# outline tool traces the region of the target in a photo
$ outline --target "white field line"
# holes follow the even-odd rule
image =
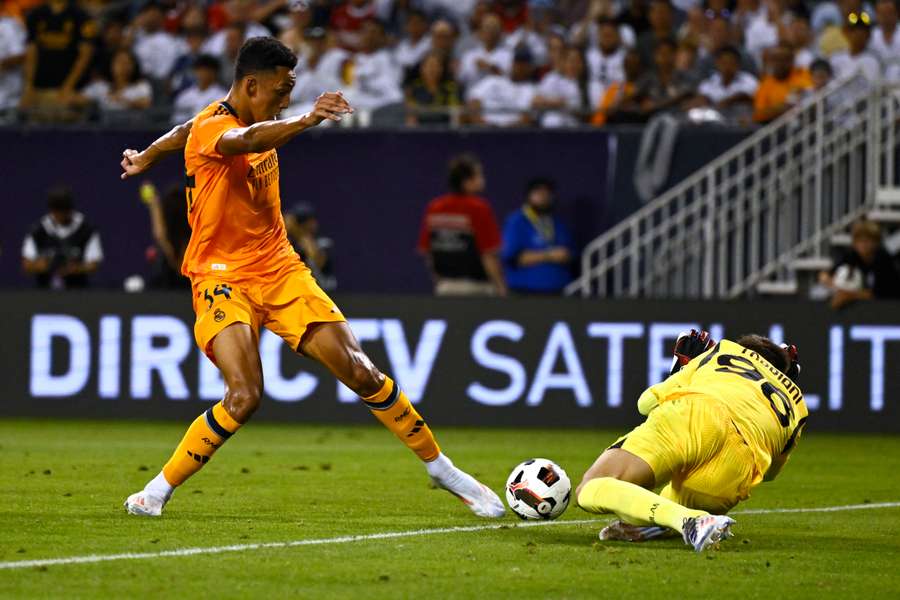
[[[289,541],[285,542],[271,542],[187,548],[154,552],[78,556],[18,561],[0,562],[0,570],[115,561],[216,554],[234,552],[321,545],[339,544],[453,533],[462,533],[503,529],[594,524],[603,521],[599,519],[527,522],[514,524],[498,524],[474,526],[425,529]],[[822,507],[796,508],[756,509],[732,512],[737,515],[832,512],[900,507],[900,502],[875,503]]]

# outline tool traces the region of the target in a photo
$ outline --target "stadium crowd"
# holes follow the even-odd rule
[[[227,92],[237,51],[247,37],[275,35],[300,55],[290,114],[304,113],[321,91],[341,88],[358,108],[355,125],[536,125],[550,127],[646,121],[657,113],[678,111],[699,119],[762,123],[777,117],[806,94],[834,79],[857,75],[900,81],[900,36],[897,0],[846,0],[815,2],[800,0],[264,0],[150,0],[146,2],[4,0],[0,14],[0,116],[8,121],[135,123],[181,122]]]

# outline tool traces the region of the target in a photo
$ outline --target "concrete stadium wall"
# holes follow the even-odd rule
[[[821,304],[773,302],[720,302],[594,301],[541,299],[477,300],[345,295],[337,299],[367,352],[384,371],[394,376],[434,425],[624,427],[640,421],[634,404],[642,389],[668,374],[671,344],[679,331],[703,326],[718,339],[755,331],[798,344],[803,368],[801,385],[812,413],[807,430],[900,431],[900,303],[868,303],[837,314]],[[223,385],[215,367],[195,348],[192,332],[193,318],[188,294],[94,292],[59,294],[0,292],[0,312],[5,343],[0,348],[0,370],[6,388],[0,396],[0,416],[190,419],[222,395]],[[260,344],[266,379],[266,400],[256,418],[279,421],[330,422],[369,422],[371,418],[353,395],[313,362],[297,357],[280,339],[265,331]]]

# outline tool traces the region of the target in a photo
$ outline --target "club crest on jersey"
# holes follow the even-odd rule
[[[224,320],[226,316],[225,312],[220,308],[217,308],[214,313],[214,319],[216,322],[220,322]]]

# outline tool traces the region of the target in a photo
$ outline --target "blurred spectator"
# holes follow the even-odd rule
[[[298,203],[285,213],[285,225],[289,239],[298,255],[309,268],[320,287],[328,292],[337,289],[337,280],[334,273],[332,258],[334,243],[331,238],[320,235],[319,224],[314,207],[308,203]]]
[[[470,88],[467,97],[467,109],[472,123],[499,126],[525,125],[531,123],[530,109],[535,95],[535,85],[532,78],[534,69],[530,52],[525,46],[515,52],[510,78],[504,75],[489,75]]]
[[[871,27],[871,22],[869,14],[862,12],[849,14],[845,28],[845,36],[849,46],[849,50],[834,53],[829,59],[836,78],[840,80],[849,79],[859,74],[863,75],[870,81],[877,81],[881,75],[881,66],[877,57],[867,50],[869,43]]]
[[[246,27],[242,24],[236,23],[229,25],[219,33],[224,33],[224,51],[220,65],[219,82],[224,85],[230,87],[234,77],[234,69],[240,49],[247,38],[246,33]],[[205,43],[202,49],[208,47]],[[216,56],[220,55],[210,54]]]
[[[303,2],[292,2],[290,5],[290,11],[291,25],[279,34],[278,39],[291,49],[299,58],[303,57],[307,50],[306,43],[306,31],[312,26],[313,12],[307,3]]]
[[[833,78],[833,71],[829,62],[824,59],[815,59],[810,66],[810,73],[813,91],[819,91],[829,84]]]
[[[500,0],[501,9],[510,7],[518,11],[518,15],[524,15],[524,22],[515,19],[508,21],[508,26],[516,28],[511,30],[505,29],[507,33],[504,37],[503,43],[505,47],[512,51],[519,47],[527,47],[531,53],[535,64],[542,65],[547,62],[547,43],[545,39],[536,29],[536,24],[531,16],[534,11],[529,10],[526,2],[519,0]],[[503,14],[501,10],[501,19]]]
[[[286,112],[288,116],[303,114],[310,111],[319,95],[326,91],[337,89],[341,87],[341,69],[350,56],[348,52],[340,48],[328,48],[328,42],[325,30],[320,27],[312,27],[305,32],[305,40],[306,52],[300,56],[296,69],[297,79],[291,97],[292,104]]]
[[[635,50],[628,50],[623,61],[625,80],[613,82],[605,91],[598,108],[592,118],[592,125],[602,126],[608,123],[616,123],[635,122],[641,120],[640,109],[635,99],[638,81],[642,78],[642,65],[640,54]]]
[[[188,88],[195,83],[193,68],[194,62],[201,54],[201,50],[207,36],[207,32],[204,26],[192,26],[184,30],[185,45],[181,54],[176,60],[168,81],[169,91],[173,96]],[[220,80],[221,63],[216,78]]]
[[[407,125],[430,124],[449,124],[451,120],[450,109],[461,106],[461,98],[458,86],[454,80],[445,76],[445,63],[437,53],[430,53],[425,57],[420,66],[418,75],[409,87],[407,93]]]
[[[881,60],[886,72],[900,68],[900,27],[898,27],[898,7],[897,0],[878,0],[875,7],[877,25],[872,32],[870,50]]]
[[[655,70],[651,73],[647,73],[638,83],[635,99],[639,103],[642,114],[647,118],[657,113],[679,108],[681,104],[692,96],[694,90],[690,80],[686,74],[678,72],[675,68],[675,62],[676,44],[671,38],[656,40],[654,55]]]
[[[94,49],[93,44],[97,34],[97,24],[71,0],[51,0],[29,12],[27,20],[28,39],[24,70],[24,86],[20,104],[22,108],[31,111],[31,117],[40,120],[70,120],[78,114],[68,110],[76,102],[76,92],[91,63]]]
[[[430,33],[430,38],[431,42],[429,52],[438,54],[445,61],[445,66],[449,67],[448,72],[448,76],[452,76],[457,69],[454,54],[454,50],[457,38],[457,30],[449,21],[443,20],[433,22]]]
[[[757,65],[751,56],[737,45],[738,38],[733,27],[729,21],[723,17],[718,16],[707,20],[707,34],[703,51],[703,56],[698,60],[695,76],[699,82],[705,80],[713,75],[716,70],[716,59],[718,51],[726,47],[737,48],[740,54],[740,69],[751,74],[758,73]]]
[[[128,47],[129,41],[126,31],[128,24],[126,20],[117,18],[110,18],[102,23],[99,34],[95,42],[95,47],[89,72],[89,80],[108,79],[110,75],[113,56],[117,51]]]
[[[794,66],[801,68],[809,68],[812,63],[816,58],[816,51],[814,35],[810,25],[808,15],[803,11],[796,11],[793,15],[787,30],[787,41],[793,48],[795,52],[795,59]]]
[[[785,44],[780,44],[769,51],[770,72],[766,75],[761,80],[754,99],[754,109],[753,120],[759,123],[767,123],[780,116],[794,106],[812,86],[809,71],[794,67],[793,49]]]
[[[193,66],[194,78],[195,83],[177,95],[174,102],[172,120],[173,124],[184,123],[193,117],[214,101],[222,99],[227,95],[227,90],[217,82],[220,68],[219,61],[214,57],[207,55],[200,55],[194,62]]]
[[[745,42],[747,51],[754,59],[757,65],[762,65],[762,58],[765,51],[777,45],[780,40],[788,41],[789,37],[787,25],[789,17],[785,10],[785,0],[765,0],[765,17],[757,18],[750,23],[745,32]]]
[[[649,67],[655,65],[656,47],[660,41],[671,42],[674,31],[674,10],[669,0],[650,0],[647,16],[650,29],[638,36],[636,46],[645,67]]]
[[[512,292],[523,294],[559,294],[572,279],[570,266],[574,255],[574,249],[572,237],[567,227],[554,213],[555,201],[555,184],[548,179],[538,178],[529,182],[526,192],[526,200],[522,209],[509,216],[503,230],[503,245],[501,254],[509,287]]]
[[[882,244],[881,230],[877,223],[864,219],[854,223],[851,231],[852,239],[852,247],[837,263],[832,272],[821,272],[819,278],[820,283],[833,290],[831,304],[832,308],[839,309],[857,300],[886,299],[900,298],[900,274],[894,261]]]
[[[191,237],[191,231],[185,216],[185,201],[184,186],[171,186],[161,198],[152,183],[143,183],[140,188],[140,198],[148,209],[155,246],[147,251],[147,256],[151,264],[150,286],[155,288],[170,289],[190,287],[189,280],[180,274],[185,250]]]
[[[462,56],[459,78],[462,84],[468,87],[473,86],[488,76],[506,76],[510,74],[513,60],[513,51],[502,45],[502,24],[500,18],[493,14],[488,14],[482,19],[478,34],[480,45],[476,48],[471,49]]]
[[[683,40],[677,45],[675,57],[675,70],[682,75],[687,83],[695,88],[700,82],[698,71],[699,60],[698,59],[699,50],[695,44],[688,40]]]
[[[95,103],[103,115],[118,111],[131,110],[143,110],[149,108],[152,103],[153,95],[152,88],[149,82],[143,78],[135,55],[127,49],[122,49],[115,53],[112,60],[110,81],[104,80],[96,80],[83,89],[77,100],[79,104]]]
[[[331,10],[330,27],[334,32],[338,45],[350,51],[358,51],[363,49],[365,36],[364,25],[376,18],[376,5],[372,0],[348,0]]]
[[[165,16],[161,5],[152,0],[143,6],[134,22],[135,30],[135,37],[133,50],[138,59],[141,70],[147,77],[161,82],[170,75],[178,57],[186,52],[186,43],[182,40],[163,29]]]
[[[95,272],[103,258],[103,254],[99,233],[86,220],[83,214],[75,210],[72,192],[66,187],[56,187],[48,192],[48,213],[37,222],[25,238],[22,249],[23,270],[34,277],[38,287],[57,289],[81,288],[89,286],[89,275]]]
[[[598,21],[598,46],[590,48],[587,53],[587,61],[591,79],[599,83],[604,91],[612,82],[624,80],[624,59],[626,50],[622,43],[617,23],[611,19],[604,18]]]
[[[428,53],[432,43],[430,35],[428,35],[429,25],[427,18],[423,12],[414,10],[409,13],[406,23],[405,35],[393,50],[393,57],[395,62],[402,70],[405,79],[409,79]]]
[[[740,53],[736,48],[730,46],[719,49],[716,59],[716,66],[717,72],[700,84],[698,93],[710,105],[717,109],[726,119],[734,122],[749,120],[753,109],[753,101],[758,85],[758,80],[748,73],[740,70]]]
[[[27,33],[21,22],[10,14],[0,13],[0,122],[3,114],[17,107],[19,103],[22,90],[22,65],[25,59]]]
[[[584,121],[591,108],[591,102],[588,89],[589,85],[584,57],[577,47],[568,47],[564,54],[562,69],[558,71],[554,69],[543,77],[535,91],[532,108],[544,112],[540,117],[541,127],[554,127],[575,126]]]
[[[501,247],[501,234],[492,208],[481,196],[485,186],[482,167],[478,159],[470,155],[462,155],[451,160],[449,168],[449,193],[434,199],[427,206],[421,225],[418,248],[425,258],[433,278],[436,295],[460,295],[471,296],[506,295],[507,290],[498,253]]]
[[[388,50],[384,48],[384,28],[377,20],[370,20],[363,23],[361,28],[360,51],[353,55],[352,62],[348,69],[351,88],[347,90],[347,95],[356,107],[373,111],[383,107],[403,101],[400,74]]]
[[[237,45],[238,49],[248,38],[272,35],[268,28],[253,20],[255,4],[252,0],[227,0],[224,4],[229,26],[212,35],[205,43],[202,49],[203,53],[219,57],[225,55],[227,50],[234,44],[234,40],[228,40],[228,35],[234,35],[236,25],[242,33],[242,37]]]

